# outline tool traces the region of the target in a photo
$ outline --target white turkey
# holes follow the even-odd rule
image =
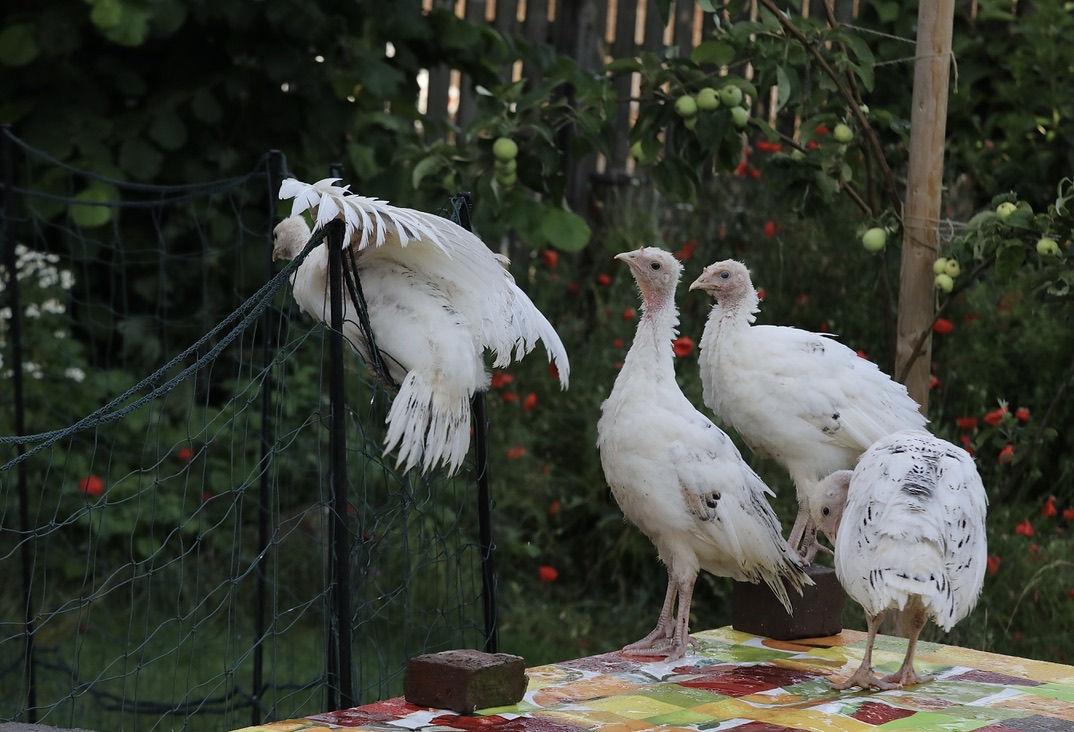
[[[669,252],[651,247],[615,256],[629,265],[640,292],[642,313],[633,342],[611,392],[601,407],[597,442],[607,483],[625,516],[652,540],[668,573],[668,588],[658,623],[650,635],[622,649],[629,653],[660,652],[672,660],[683,656],[689,643],[689,615],[693,589],[699,569],[745,582],[766,582],[790,613],[791,607],[784,580],[800,593],[803,586],[812,584],[797,553],[782,538],[778,519],[765,497],[769,489],[744,461],[729,437],[696,409],[681,391],[675,379],[673,344],[679,317],[674,298],[682,267]]]
[[[345,244],[353,255],[355,273],[363,292],[374,342],[389,378],[399,387],[387,416],[386,454],[398,447],[397,464],[407,471],[419,465],[426,472],[441,464],[454,474],[469,451],[472,396],[490,385],[484,350],[494,352],[494,367],[503,367],[531,352],[539,339],[556,366],[563,389],[568,385],[569,365],[565,349],[553,327],[518,286],[506,268],[507,259],[492,252],[477,236],[447,219],[353,194],[330,178],[311,185],[290,178],[281,184],[280,199],[295,199],[290,217],[276,225],[273,259],[292,259],[302,252],[312,235],[301,213],[315,208],[318,229],[337,217],[346,222]],[[314,318],[328,322],[328,249],[326,240],[310,252],[292,275],[293,294],[301,309]],[[373,362],[371,349],[359,325],[357,308],[344,296],[344,336],[367,363]]]
[[[734,428],[746,444],[760,457],[771,459],[787,470],[796,487],[799,510],[788,541],[811,563],[819,547],[808,504],[818,482],[836,470],[851,468],[859,456],[877,440],[898,430],[922,428],[927,421],[905,388],[849,348],[828,336],[785,326],[753,325],[760,305],[747,268],[740,262],[728,260],[710,264],[689,288],[706,290],[716,300],[704,329],[699,357],[704,402],[722,422]]]
[[[887,689],[929,681],[931,677],[914,672],[913,657],[918,636],[928,617],[946,632],[972,610],[982,588],[987,560],[985,523],[987,502],[986,492],[969,453],[924,431],[902,431],[881,439],[863,454],[855,470],[838,471],[821,482],[815,518],[820,529],[834,539],[836,575],[849,596],[863,606],[868,624],[868,639],[862,664],[847,681],[834,685],[835,689],[857,687]],[[881,679],[873,675],[871,655],[876,633],[885,611],[906,611],[912,622],[905,659],[898,671]]]

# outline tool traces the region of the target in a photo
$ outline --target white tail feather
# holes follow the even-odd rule
[[[398,447],[396,467],[403,465],[406,472],[420,464],[425,472],[441,463],[452,473],[456,472],[464,460],[469,449],[471,415],[469,401],[464,397],[448,400],[424,380],[424,375],[412,370],[404,380],[387,416],[388,431],[385,440],[385,455]]]

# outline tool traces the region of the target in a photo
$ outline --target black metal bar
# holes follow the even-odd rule
[[[333,509],[330,527],[329,579],[332,607],[328,649],[329,659],[327,701],[329,711],[348,708],[354,705],[352,654],[350,559],[351,545],[348,524],[348,494],[346,440],[345,373],[344,367],[343,252],[345,225],[337,218],[326,225],[328,253],[330,316],[329,343],[329,386],[331,410],[329,451],[330,457],[329,475]]]
[[[492,654],[498,651],[498,616],[497,581],[493,557],[494,547],[491,510],[492,503],[490,487],[487,432],[488,427],[485,409],[484,392],[478,392],[472,397],[471,408],[475,423],[475,448],[477,467],[479,542],[481,558],[482,592],[482,602],[485,634],[484,639],[484,650]],[[455,209],[460,225],[468,231],[472,231],[472,195],[468,192],[461,192],[455,198]]]
[[[2,125],[3,189],[3,214],[0,223],[0,240],[3,244],[4,258],[8,273],[7,292],[11,314],[10,326],[15,432],[18,437],[25,434],[25,404],[22,341],[21,303],[17,271],[16,243],[11,223],[14,218],[15,197],[14,148],[10,125]],[[26,462],[22,461],[17,465],[16,479],[19,498],[19,521],[23,540],[20,551],[24,610],[24,669],[26,685],[27,722],[36,722],[36,680],[34,612],[32,606],[33,551],[34,543],[28,539],[32,535],[29,513],[29,496]],[[25,452],[25,446],[20,443],[15,446],[19,457]]]
[[[10,328],[15,435],[25,435],[25,404],[22,341],[21,303],[17,271],[16,243],[11,224],[14,218],[15,196],[14,149],[11,126],[4,124],[2,128],[3,190],[3,213],[0,222],[0,240],[8,273],[7,294],[11,315]],[[33,553],[34,543],[29,538],[32,533],[30,525],[28,480],[25,460],[17,465],[16,479],[19,498],[19,513],[20,529],[23,539],[20,551],[24,613],[24,669],[26,685],[27,722],[36,722],[35,624],[32,603]],[[20,443],[15,446],[19,456],[25,453],[25,446]]]
[[[271,479],[270,469],[274,438],[272,415],[272,395],[275,386],[271,366],[275,347],[274,308],[266,308],[262,318],[263,338],[262,368],[265,375],[262,390],[260,436],[261,471],[259,481],[258,514],[258,547],[255,574],[256,586],[255,629],[255,644],[253,650],[251,725],[256,726],[261,723],[264,686],[264,648],[268,594],[267,558],[269,545],[273,487]],[[268,221],[267,244],[264,254],[267,281],[273,276],[272,245],[279,188],[287,162],[280,150],[271,150],[268,155],[267,196],[266,210]]]

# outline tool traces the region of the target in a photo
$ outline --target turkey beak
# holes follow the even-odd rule
[[[641,250],[639,249],[638,251],[624,252],[618,254],[614,256],[614,259],[625,262],[628,266],[635,267],[636,265],[636,259]]]
[[[707,267],[700,276],[694,281],[693,281],[689,287],[690,291],[703,288],[707,282],[708,272]]]

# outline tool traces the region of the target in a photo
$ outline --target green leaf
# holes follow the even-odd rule
[[[124,10],[120,0],[96,0],[92,2],[93,8],[91,12],[90,18],[94,25],[103,30],[109,30],[120,25],[123,19]]]
[[[776,112],[781,111],[790,99],[792,89],[791,84],[791,80],[783,66],[777,66],[776,72],[777,80],[777,93]]]
[[[108,206],[87,204],[111,203],[119,200],[119,194],[115,187],[104,183],[94,182],[88,187],[74,196],[74,202],[69,208],[69,216],[76,226],[83,228],[93,228],[103,226],[110,222],[112,218],[112,209]]]
[[[719,41],[712,40],[703,42],[693,49],[690,57],[693,62],[697,64],[701,64],[710,63],[719,66],[727,66],[733,61],[735,53],[733,47],[726,43]]]
[[[1020,268],[1025,258],[1025,253],[1023,244],[1015,239],[1004,243],[997,253],[996,258],[996,268],[997,276],[1004,280],[1011,278]]]
[[[641,62],[634,58],[617,59],[609,63],[605,66],[605,71],[609,73],[638,72],[642,70],[642,66]]]
[[[425,157],[414,166],[411,177],[411,184],[414,189],[418,189],[423,179],[428,175],[432,173],[440,166],[442,159],[440,155],[434,154]]]
[[[0,34],[0,64],[12,67],[19,67],[27,64],[34,60],[39,54],[40,50],[36,37],[36,27],[34,23],[18,23],[5,28]]]
[[[127,139],[120,147],[118,162],[122,169],[138,180],[151,180],[159,174],[163,163],[163,154],[155,147],[139,138]]]
[[[547,241],[549,245],[566,252],[576,252],[582,250],[589,241],[591,234],[590,226],[583,218],[564,208],[552,207],[546,207],[538,229],[539,236]]]
[[[673,200],[681,202],[691,202],[695,199],[697,182],[695,169],[679,156],[675,155],[666,158],[652,169],[652,174],[654,182],[660,190]]]
[[[187,132],[186,127],[178,116],[172,110],[166,110],[156,115],[153,119],[148,130],[149,137],[162,148],[166,150],[176,150],[182,148],[187,140]]]

